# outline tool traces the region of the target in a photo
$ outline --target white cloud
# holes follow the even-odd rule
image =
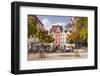
[[[42,18],[42,23],[43,23],[46,30],[51,30],[49,29],[53,26],[51,25],[56,25],[65,26],[67,24],[63,22],[61,22],[51,23],[48,18],[44,18],[43,20]]]
[[[58,22],[51,25],[58,25],[65,26],[67,24],[63,22]]]
[[[42,20],[42,22],[44,25],[45,29],[49,30],[51,27],[51,22],[46,18]]]

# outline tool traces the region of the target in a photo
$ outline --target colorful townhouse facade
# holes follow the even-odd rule
[[[51,29],[50,30],[51,33],[53,38],[54,38],[54,42],[52,44],[53,47],[55,47],[59,48],[60,46],[60,48],[65,46],[66,44],[66,34],[63,28],[63,26],[59,25],[53,25]]]
[[[74,30],[75,32],[75,26],[74,25],[77,19],[74,17],[72,17],[70,21],[66,26],[60,25],[52,25],[52,28],[50,29],[50,33],[55,40],[54,41],[52,44],[53,47],[57,47],[60,48],[58,47],[62,48],[66,48],[69,43],[68,44],[67,38]]]

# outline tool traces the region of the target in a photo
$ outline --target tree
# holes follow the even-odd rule
[[[38,36],[40,42],[43,44],[48,43],[46,44],[51,43],[54,41],[54,40],[52,36],[47,34],[49,33],[48,32],[44,30],[44,31],[41,30],[39,31],[37,36]]]
[[[67,39],[69,43],[77,43],[75,42],[79,41],[80,37],[79,33],[76,31],[75,31],[70,34],[72,35],[69,35]]]
[[[69,43],[75,43],[75,46],[77,50],[76,53],[77,56],[79,56],[78,50],[80,47],[79,43],[80,45],[80,37],[79,32],[75,31],[71,33],[72,34],[68,36],[67,39]]]
[[[45,43],[46,44],[48,45],[48,44],[53,42],[54,40],[51,35],[48,35],[48,32],[44,30],[43,32],[43,30],[39,30],[38,35],[37,35],[41,44],[40,57],[45,57],[44,50],[45,45],[46,47]]]
[[[75,47],[77,48],[77,56],[78,54],[78,48],[80,48],[82,44],[85,44],[83,43],[87,44],[88,32],[87,27],[88,29],[88,22],[86,21],[88,21],[87,17],[75,17],[76,20],[74,24],[73,22],[74,28],[77,30],[75,30],[71,33],[72,34],[67,37],[67,41],[70,43],[75,43]]]
[[[48,31],[39,29],[37,27],[37,18],[36,20],[35,16],[28,16],[28,37],[32,36],[33,37],[38,38],[39,41],[42,47],[40,50],[41,50],[41,54],[40,52],[41,57],[43,57],[44,49],[43,50],[44,44],[48,44],[53,42],[54,40],[51,35],[48,35]]]
[[[35,36],[37,32],[37,21],[35,17],[33,16],[28,16],[28,37],[30,37],[30,35],[33,36]]]
[[[81,45],[85,43],[87,43],[88,35],[88,29],[87,31],[88,27],[88,18],[86,17],[75,17],[76,20],[74,24],[73,22],[74,27],[76,30],[72,32],[75,32],[75,33],[72,33],[73,35],[72,39],[70,39],[70,35],[68,41],[71,42],[74,38],[74,34],[76,34],[76,33],[76,31],[79,36],[78,41],[79,41]],[[76,40],[77,42],[77,39]]]
[[[86,44],[87,46],[88,33],[88,18],[86,17],[77,17],[76,16],[77,20],[75,24],[76,28],[80,35],[80,39],[81,45]]]

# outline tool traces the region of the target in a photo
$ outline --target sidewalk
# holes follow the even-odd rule
[[[71,53],[51,53],[45,54],[45,57],[43,58],[41,58],[39,53],[33,54],[28,54],[28,61],[37,60],[56,60],[69,59],[74,59],[87,58],[88,56],[88,52],[86,51],[79,51],[79,55],[81,56],[76,56],[76,53],[75,52]]]

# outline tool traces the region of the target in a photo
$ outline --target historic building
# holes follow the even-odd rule
[[[74,25],[77,19],[74,17],[72,17],[70,21],[66,26],[60,25],[53,25],[51,29],[50,28],[50,33],[55,40],[54,41],[52,44],[52,46],[56,47],[65,48],[66,48],[69,43],[67,43],[68,41],[67,42],[67,37],[73,32],[76,30],[75,25]]]
[[[62,41],[61,37],[62,39],[63,26],[55,25],[54,24],[50,30],[50,32],[53,38],[54,38],[54,43],[53,41],[52,46],[57,47],[61,47],[61,39]]]
[[[72,17],[70,21],[66,26],[60,25],[52,25],[51,29],[49,31],[48,29],[48,34],[52,36],[54,39],[54,41],[48,45],[52,46],[50,47],[53,48],[61,48],[65,49],[66,48],[68,43],[67,44],[67,39],[68,35],[70,35],[74,30],[75,32],[75,25],[74,25],[76,21],[76,18],[74,17]],[[34,36],[30,36],[29,38],[28,36],[28,49],[38,50],[36,49],[40,47],[38,47],[36,46],[42,44],[40,43],[38,38]],[[39,30],[46,31],[46,29],[45,29],[43,24],[42,23],[37,17],[33,15],[28,15],[31,16],[35,19],[37,23],[36,23],[38,31]]]
[[[67,35],[65,30],[64,27],[61,35],[61,48],[66,48]]]

